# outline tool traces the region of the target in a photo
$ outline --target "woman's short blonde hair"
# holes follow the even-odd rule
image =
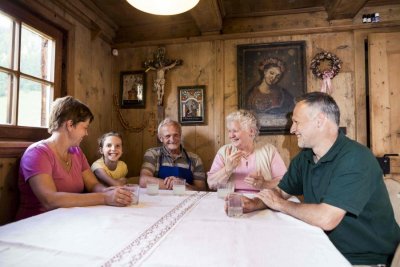
[[[248,131],[253,130],[254,134],[254,138],[258,136],[259,134],[259,123],[255,115],[250,111],[242,109],[238,110],[231,113],[226,117],[226,122],[227,124],[233,122],[239,122],[241,129],[250,130]]]
[[[51,135],[55,131],[59,129],[64,122],[71,120],[74,126],[79,122],[83,122],[87,120],[91,123],[93,121],[94,117],[92,113],[88,107],[84,104],[71,96],[67,96],[65,97],[59,98],[54,101],[52,105],[52,109],[50,114],[48,131]]]

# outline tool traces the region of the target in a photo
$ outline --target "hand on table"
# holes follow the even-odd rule
[[[243,208],[243,213],[248,213],[261,209],[265,208],[265,206],[261,200],[257,198],[249,198],[245,196],[242,196]],[[229,196],[228,194],[225,198],[225,204],[224,208],[226,213],[228,212],[228,196]]]
[[[166,189],[171,190],[173,189],[173,182],[176,180],[180,179],[180,178],[173,176],[168,176],[170,177],[166,177],[164,180],[164,184],[166,187]]]
[[[280,202],[284,200],[280,194],[275,190],[266,189],[261,191],[257,194],[257,196],[260,200],[261,199],[264,204],[268,207],[275,210],[280,210],[280,204],[282,203]]]
[[[130,191],[122,187],[116,187],[112,186],[112,187],[105,188],[103,192],[105,195],[105,203],[108,205],[117,206],[121,206],[119,207],[130,205],[131,201],[132,203],[132,198],[131,193]]]

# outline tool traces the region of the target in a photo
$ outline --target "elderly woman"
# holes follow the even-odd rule
[[[231,144],[225,145],[219,149],[208,174],[207,183],[211,189],[217,189],[218,185],[226,183],[231,180],[235,186],[235,191],[240,192],[257,192],[262,189],[275,187],[287,170],[283,161],[277,150],[273,145],[254,141],[259,132],[259,129],[256,117],[251,112],[244,110],[239,110],[228,115],[226,119],[227,127]]]
[[[88,134],[88,128],[94,117],[89,108],[85,105],[71,96],[67,96],[56,100],[53,104],[48,130],[51,135],[48,139],[37,142],[28,147],[21,160],[19,177],[20,205],[16,219],[21,219],[42,213],[46,211],[62,207],[70,207],[100,205],[127,206],[131,201],[131,197],[128,191],[120,187],[113,187],[107,188],[100,183],[92,172],[85,156],[79,146],[80,142]]]

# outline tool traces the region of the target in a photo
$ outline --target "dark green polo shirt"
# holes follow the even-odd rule
[[[303,149],[292,161],[287,172],[278,186],[285,192],[292,195],[304,195],[304,203],[325,203],[347,211],[346,215],[335,229],[326,233],[332,242],[343,255],[353,264],[369,264],[388,263],[393,255],[397,245],[400,241],[400,229],[395,220],[393,211],[380,167],[376,159],[369,149],[348,138],[341,132],[336,141],[329,151],[315,164],[313,160],[313,153],[311,149]]]

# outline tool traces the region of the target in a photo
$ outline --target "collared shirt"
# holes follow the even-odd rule
[[[163,155],[162,160],[162,166],[175,166],[183,168],[189,168],[189,162],[184,153],[181,152],[176,158],[172,157],[169,151],[163,146],[159,147],[151,148],[145,152],[142,167],[148,170],[153,173],[154,177],[158,177],[158,172],[160,167],[159,161],[161,154]],[[199,156],[191,152],[186,151],[192,163],[191,166],[191,170],[193,174],[193,180],[205,180],[205,174],[203,164]]]
[[[313,159],[313,153],[311,149],[303,149],[292,161],[287,172],[278,186],[285,192],[292,195],[304,195],[304,203],[325,203],[342,209],[347,212],[343,219],[336,228],[331,231],[327,232],[328,237],[343,255],[353,264],[368,264],[387,263],[387,261],[394,252],[397,245],[400,241],[400,229],[394,218],[393,210],[383,178],[381,169],[376,159],[369,149],[348,138],[341,132],[336,141],[327,153],[316,163]]]

